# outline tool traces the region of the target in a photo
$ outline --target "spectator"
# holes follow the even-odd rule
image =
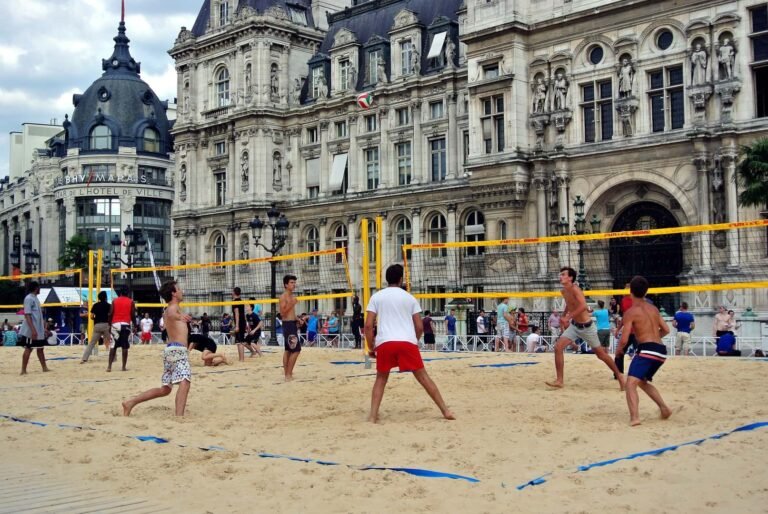
[[[620,307],[615,297],[612,297],[609,304],[608,309],[610,316],[612,321],[616,321],[620,314]]]
[[[446,330],[447,337],[447,341],[450,347],[455,350],[456,348],[456,324],[455,309],[450,309],[449,315],[445,317],[444,321]]]
[[[434,347],[435,343],[435,339],[433,327],[433,322],[430,311],[426,310],[424,313],[425,315],[423,319],[422,318],[424,343],[427,348],[431,346]]]
[[[726,332],[719,337],[717,343],[717,354],[720,356],[740,356],[742,355],[741,351],[735,349],[736,339],[732,332]]]
[[[340,322],[337,316],[337,311],[332,310],[329,316],[327,323],[327,330],[330,340],[332,347],[338,347],[338,338],[340,331]]]
[[[517,341],[519,340],[518,333],[518,326],[516,310],[517,310],[515,305],[510,306],[505,314],[505,318],[509,326],[509,338],[510,342],[515,344],[515,349],[517,349]]]
[[[364,327],[364,323],[361,304],[358,296],[354,296],[352,304],[353,312],[350,326],[355,342],[355,348],[361,348],[362,334]]]
[[[211,328],[211,321],[208,316],[207,313],[203,313],[202,318],[200,324],[202,336],[203,334],[205,337],[209,337],[209,335]]]
[[[309,317],[307,321],[307,342],[309,346],[313,345],[317,338],[319,321],[317,313],[317,308],[312,309]]]
[[[676,348],[676,354],[683,355],[690,351],[691,336],[691,332],[695,327],[695,323],[694,316],[688,310],[688,306],[687,302],[682,302],[679,310],[675,314],[671,325],[677,329],[675,346]]]
[[[528,331],[529,327],[529,320],[525,311],[522,307],[517,310],[518,314],[517,324],[519,333],[520,333],[521,337]]]
[[[501,300],[496,309],[497,313],[497,330],[494,351],[499,352],[500,350],[500,344],[503,348],[503,351],[509,351],[509,345],[510,329],[508,319],[508,312],[509,308],[508,303],[508,297]]]
[[[731,318],[723,305],[719,305],[718,308],[718,312],[715,316],[713,326],[713,331],[715,336],[719,337],[727,333],[732,331],[731,322]]]
[[[486,336],[488,331],[485,318],[485,310],[481,309],[478,316],[476,320],[476,329],[477,335],[482,336]]]
[[[221,320],[220,327],[220,332],[226,336],[224,337],[228,337],[231,331],[232,327],[232,319],[229,313],[224,313]]]
[[[141,335],[140,339],[142,344],[148,344],[152,341],[152,336],[151,332],[154,325],[152,320],[146,311],[143,318],[140,323]]]
[[[728,310],[729,320],[728,324],[730,332],[736,335],[737,331],[740,327],[740,326],[736,321],[735,316],[735,312],[732,310]]]
[[[596,326],[598,333],[598,339],[602,347],[607,348],[610,346],[610,335],[611,331],[610,314],[609,310],[605,308],[605,304],[603,300],[598,300],[598,309],[594,311],[593,315],[596,321]]]
[[[526,343],[526,351],[529,353],[535,353],[537,347],[540,343],[541,339],[538,333],[539,329],[537,326],[531,326],[531,333],[527,336]]]
[[[548,326],[550,334],[555,342],[561,333],[561,319],[560,312],[556,309],[554,309],[548,319]]]

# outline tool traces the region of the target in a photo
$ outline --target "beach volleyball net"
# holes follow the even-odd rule
[[[183,303],[184,307],[224,307],[239,304],[259,304],[274,303],[283,291],[283,277],[288,274],[298,276],[296,295],[300,301],[352,297],[353,293],[348,264],[346,247],[321,251],[241,260],[168,266],[114,269],[110,271],[110,282],[114,290],[147,286],[159,289],[164,282],[174,279],[181,288],[184,296]],[[163,303],[157,294],[157,303],[137,303],[138,307],[162,307]],[[241,301],[232,301],[232,292],[235,287],[241,288]],[[274,266],[276,295],[272,296],[272,270]]]
[[[31,280],[40,283],[40,291],[38,298],[43,307],[79,307],[86,298],[83,287],[83,269],[69,269],[42,273],[19,274],[0,277],[0,312],[15,312],[22,308],[27,285]]]
[[[694,307],[704,308],[713,303],[748,305],[768,305],[768,219],[747,222],[614,232],[518,239],[406,245],[402,247],[407,287],[418,299],[441,300],[430,305],[443,305],[445,300],[461,299],[469,303],[482,304],[479,299],[517,298],[517,304],[540,309],[551,308],[552,300],[560,300],[559,269],[566,265],[580,273],[578,279],[587,296],[606,297],[626,294],[625,284],[635,275],[644,275],[650,283],[649,295],[655,303],[668,309],[686,300]]]

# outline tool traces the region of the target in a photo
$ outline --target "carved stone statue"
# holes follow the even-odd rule
[[[725,38],[718,49],[718,61],[720,65],[720,70],[719,78],[722,80],[730,79],[734,77],[733,71],[736,51],[729,38]]]
[[[186,193],[187,185],[187,172],[186,165],[182,164],[180,168],[180,178],[181,192]]]
[[[535,114],[540,114],[545,112],[546,108],[546,103],[548,91],[548,86],[543,77],[538,77],[535,84],[533,86],[533,97],[532,112]]]
[[[243,260],[248,260],[249,258],[249,242],[247,238],[242,238],[241,241],[240,258]]]
[[[298,78],[293,79],[295,80],[292,92],[292,100],[294,105],[299,105],[301,100],[301,91],[302,87],[301,80]]]
[[[276,64],[271,67],[270,86],[271,84],[271,94],[277,96],[279,93],[279,83],[278,68]]]
[[[248,65],[247,67],[246,65],[245,76],[245,94],[246,96],[250,96],[251,92],[251,73],[252,69],[250,65]]]
[[[282,183],[282,158],[280,152],[275,152],[273,155],[273,185],[278,185]]]
[[[455,57],[455,53],[456,47],[451,37],[447,37],[447,40],[444,53],[445,58],[446,66],[451,68],[454,67]]]
[[[358,78],[357,69],[354,63],[350,63],[348,73],[349,86],[348,89],[352,90],[356,90],[357,82]]]
[[[385,62],[384,57],[379,57],[377,64],[377,80],[379,84],[387,84],[389,81],[386,73]]]
[[[692,72],[691,85],[704,85],[707,81],[706,73],[708,65],[708,55],[700,43],[697,42],[690,57]]]
[[[421,58],[420,53],[417,48],[413,48],[413,51],[411,55],[411,70],[414,75],[419,75],[420,73]]]
[[[249,155],[247,151],[242,153],[241,160],[241,174],[242,190],[247,191],[249,187]]]
[[[634,67],[628,58],[624,58],[618,71],[619,83],[618,87],[619,91],[619,97],[622,98],[632,96],[633,84],[634,83],[635,71]]]
[[[567,108],[567,98],[569,86],[569,82],[562,72],[557,72],[554,78],[553,84],[554,96],[554,110],[562,110]]]
[[[328,94],[328,89],[326,80],[323,69],[321,69],[317,79],[318,81],[318,98],[327,98]]]

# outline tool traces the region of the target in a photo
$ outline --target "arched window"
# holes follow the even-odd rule
[[[447,225],[445,217],[440,214],[436,214],[431,219],[428,228],[428,239],[430,244],[441,243],[447,243]],[[430,249],[430,257],[447,257],[447,248],[438,248],[436,249]]]
[[[179,244],[178,263],[180,265],[185,265],[187,261],[187,248],[186,241],[182,240]]]
[[[145,152],[160,153],[160,137],[158,131],[152,128],[145,128],[143,135],[143,149]]]
[[[226,237],[220,233],[215,236],[214,241],[214,262],[222,262],[226,261]]]
[[[367,223],[368,227],[368,251],[369,263],[374,264],[376,261],[376,244],[377,240],[376,229],[376,223],[370,219]]]
[[[306,248],[307,252],[316,252],[320,250],[320,242],[319,233],[317,227],[311,226],[307,231],[306,242],[307,246]],[[319,256],[311,256],[310,259],[310,264],[315,265],[319,264]]]
[[[395,229],[395,249],[394,253],[396,260],[400,260],[402,257],[402,245],[411,244],[412,240],[412,229],[410,220],[404,216],[396,222]],[[409,249],[407,253],[407,258],[410,258],[411,253]]]
[[[482,213],[478,211],[471,211],[467,217],[464,229],[465,237],[465,241],[470,242],[474,242],[485,241],[485,236],[484,217]],[[466,248],[466,255],[470,256],[475,255],[481,255],[485,253],[485,246],[471,246]]]
[[[334,248],[338,249],[343,248],[348,248],[348,236],[347,227],[343,224],[339,224],[336,228],[334,234]],[[341,254],[336,254],[336,263],[339,264],[343,262],[343,258]]]
[[[110,129],[105,125],[97,125],[90,131],[90,150],[112,150],[112,134]]]
[[[502,240],[506,240],[508,237],[507,222],[502,220],[498,222],[498,238]]]
[[[230,105],[230,76],[227,69],[223,68],[218,73],[216,79],[216,85],[217,103],[218,107],[225,107]]]

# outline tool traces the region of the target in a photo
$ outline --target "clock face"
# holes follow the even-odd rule
[[[119,65],[119,61],[116,59],[112,61],[112,65],[114,66],[118,66]]]

